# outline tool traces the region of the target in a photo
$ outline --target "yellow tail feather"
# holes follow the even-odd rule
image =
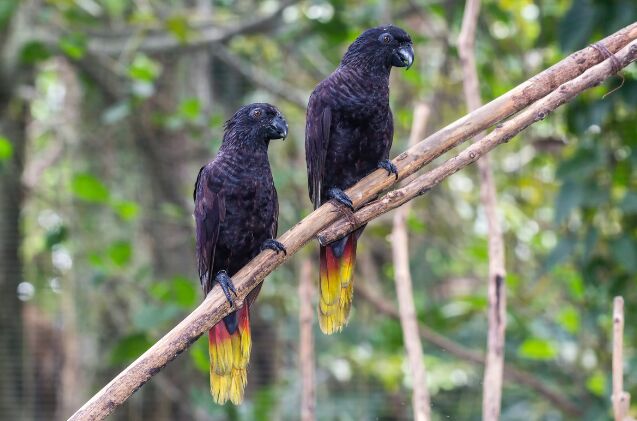
[[[356,237],[354,233],[340,242],[320,248],[320,267],[319,325],[323,333],[330,334],[341,331],[348,321],[353,295],[353,271],[356,253]]]
[[[238,325],[234,332],[230,334],[224,321],[219,322],[209,332],[210,380],[210,389],[213,400],[219,404],[223,404],[229,400],[236,405],[242,402],[247,381],[247,368],[249,361],[251,346],[251,338],[249,322],[249,309],[245,306],[238,310]]]

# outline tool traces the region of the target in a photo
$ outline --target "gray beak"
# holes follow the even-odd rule
[[[268,129],[268,134],[270,139],[285,139],[288,134],[288,125],[285,119],[282,116],[278,115],[272,120]]]
[[[402,62],[402,67],[409,69],[413,63],[414,59],[414,52],[412,44],[407,44],[400,47],[396,52],[396,53]]]

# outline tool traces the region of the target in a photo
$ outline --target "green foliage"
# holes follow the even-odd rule
[[[148,349],[152,344],[145,334],[140,332],[131,334],[118,341],[114,348],[110,351],[110,360],[112,364],[117,365],[127,363],[136,358]]]
[[[0,163],[3,161],[10,159],[13,154],[13,146],[9,140],[5,137],[0,136]]]
[[[100,180],[91,174],[87,173],[79,173],[74,175],[71,181],[71,190],[76,197],[87,202],[98,203],[106,203],[109,198],[109,190]]]
[[[538,338],[528,338],[522,343],[518,349],[518,353],[524,358],[543,361],[544,360],[552,360],[557,354],[557,349],[550,341]]]

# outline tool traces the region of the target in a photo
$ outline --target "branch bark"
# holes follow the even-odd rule
[[[504,359],[506,320],[506,298],[504,241],[498,219],[497,204],[497,194],[490,161],[490,156],[486,155],[476,163],[479,169],[481,198],[488,226],[488,252],[489,258],[488,289],[488,325],[486,361],[483,382],[483,400],[482,407],[483,419],[487,421],[496,421],[500,418]],[[478,74],[474,50],[475,46],[476,30],[480,9],[480,0],[466,0],[462,26],[458,42],[458,47],[464,75],[463,84],[467,107],[471,112],[481,106]],[[474,140],[479,141],[485,136],[485,132],[480,132]]]
[[[315,377],[314,354],[314,343],[312,330],[314,309],[312,304],[313,290],[313,276],[312,263],[309,258],[305,258],[301,265],[299,288],[299,327],[300,331],[299,340],[299,359],[301,386],[301,421],[312,421],[316,419]]]
[[[195,310],[116,377],[72,416],[71,420],[103,419],[166,365],[192,344],[195,340],[232,310],[220,289],[216,287]],[[528,105],[536,95],[548,93],[545,78],[541,78],[541,86],[528,81],[521,90],[515,89],[516,96],[506,95],[484,106],[440,132],[433,140],[422,142],[399,155],[393,162],[397,166],[400,180],[413,173],[432,160],[441,146],[445,150],[485,129],[502,118]],[[278,255],[270,249],[262,252],[232,278],[237,291],[237,304],[270,273],[293,255],[306,243],[339,218],[339,209],[328,202],[299,222],[279,238],[288,251],[287,255]],[[357,208],[397,181],[394,177],[388,177],[386,171],[377,170],[346,191]],[[482,145],[474,144],[471,152],[452,159],[452,167],[457,162],[465,163],[446,173],[437,174],[443,178],[474,161],[480,156],[500,143],[507,141],[513,135],[509,123],[506,129],[500,128],[494,132],[497,137]],[[554,66],[546,78],[552,80],[561,79],[568,74],[578,75],[583,71],[582,64],[602,61],[601,53],[584,50],[576,54],[579,62],[568,62]],[[618,70],[608,60],[583,74],[586,87],[593,86]],[[615,50],[637,37],[637,22],[607,39],[606,48]],[[525,118],[525,127],[542,118],[559,105],[543,101],[540,111],[533,107],[529,122],[527,113],[521,113]],[[560,105],[578,92],[579,85],[574,85],[573,80],[559,89]],[[624,48],[618,56],[623,67],[637,57],[637,42],[629,48]]]
[[[397,296],[399,306],[400,320],[413,386],[412,399],[412,405],[415,421],[426,421],[430,419],[430,396],[427,388],[426,369],[423,358],[422,346],[418,330],[418,323],[413,295],[412,282],[409,266],[409,255],[408,236],[406,222],[410,207],[406,204],[395,212],[393,222],[393,229],[391,237]],[[410,136],[410,146],[416,143],[424,134],[429,113],[429,107],[424,104],[418,104],[414,111],[414,119]]]
[[[623,340],[624,318],[624,302],[623,297],[619,296],[614,298],[613,309],[613,347],[612,370],[612,395],[611,399],[615,421],[635,421],[629,414],[630,402],[630,394],[623,389]]]
[[[563,412],[571,416],[578,417],[582,415],[582,408],[566,398],[562,392],[555,391],[532,374],[514,367],[504,365],[504,378],[513,384],[523,385],[535,391]],[[419,325],[418,330],[422,338],[446,352],[460,359],[479,365],[485,365],[485,357],[481,352],[469,349],[462,345],[423,325]],[[398,310],[387,300],[381,297],[367,286],[362,284],[357,286],[357,293],[380,312],[396,319],[400,318]]]

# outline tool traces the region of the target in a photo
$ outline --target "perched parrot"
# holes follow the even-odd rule
[[[206,295],[211,291],[215,283],[219,284],[231,305],[236,291],[230,278],[262,250],[268,248],[280,252],[285,252],[284,246],[276,240],[278,217],[278,201],[267,153],[270,140],[283,139],[287,136],[288,128],[286,120],[274,106],[264,103],[256,103],[242,107],[226,122],[222,144],[216,157],[199,171],[194,188],[194,216],[196,223],[196,250],[200,283]],[[247,378],[247,367],[251,351],[250,309],[260,290],[260,286],[250,292],[242,307],[227,316],[209,331],[210,385],[212,398],[221,405],[228,400],[237,405],[242,401]]]
[[[397,174],[396,168],[388,159],[393,137],[393,119],[389,103],[389,77],[392,66],[410,68],[414,59],[413,45],[409,35],[403,29],[390,25],[367,29],[350,45],[337,69],[317,86],[310,97],[307,112],[305,141],[309,194],[315,209],[331,198],[353,211],[352,201],[343,191],[378,168],[386,169],[389,175]],[[326,246],[320,246],[320,290],[318,311],[320,329],[328,335],[340,331],[347,322],[353,295],[353,275],[357,241],[364,227]]]

